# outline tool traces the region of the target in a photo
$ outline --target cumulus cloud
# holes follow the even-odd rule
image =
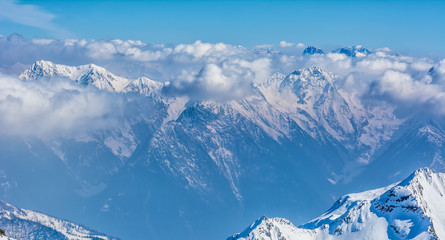
[[[375,81],[371,89],[371,95],[387,99],[403,110],[409,109],[414,109],[415,112],[419,111],[431,113],[437,115],[441,115],[445,114],[445,93],[439,85],[414,79],[411,75],[393,70],[387,70],[381,78]]]
[[[85,133],[92,130],[112,127],[116,126],[123,115],[123,99],[105,92],[96,90],[91,87],[83,87],[66,80],[46,80],[26,82],[22,81],[15,77],[0,75],[0,124],[0,135],[38,136],[43,138],[68,134],[74,136]]]
[[[299,43],[295,46],[298,48],[305,48],[306,46],[306,45],[302,43]]]
[[[275,72],[287,74],[301,68],[316,66],[337,76],[338,87],[349,94],[389,101],[402,107],[408,105],[442,104],[441,97],[445,87],[445,60],[437,61],[426,58],[417,58],[401,55],[388,48],[377,49],[367,56],[359,57],[350,57],[344,54],[325,50],[326,54],[302,55],[288,46],[304,47],[304,44],[295,44],[284,41],[280,42],[281,48],[274,49],[272,45],[258,46],[250,49],[241,46],[222,43],[207,43],[200,41],[188,44],[170,45],[145,43],[135,40],[106,39],[96,40],[74,39],[61,40],[51,39],[25,39],[18,35],[0,36],[0,72],[11,74],[18,74],[31,65],[34,61],[42,59],[69,65],[78,65],[94,63],[110,70],[115,74],[132,79],[145,76],[158,81],[171,83],[165,90],[168,94],[182,94],[196,100],[224,100],[239,99],[251,94],[251,84],[264,82]]]
[[[252,61],[248,61],[241,59],[232,59],[229,61],[225,61],[219,64],[215,64],[211,63],[206,65],[198,72],[183,72],[181,76],[175,81],[171,83],[165,91],[170,94],[184,94],[189,96],[193,100],[211,100],[224,101],[243,98],[252,93],[251,83],[256,82],[263,82],[267,80],[270,75],[270,67],[271,61],[267,58],[262,58]]]
[[[124,41],[119,39],[115,39],[110,41],[102,40],[93,40],[90,42],[80,42],[81,46],[85,46],[87,50],[87,56],[88,56],[94,59],[105,60],[109,60],[114,58],[118,56],[123,56],[131,60],[140,61],[144,62],[157,61],[165,58],[172,52],[172,48],[166,48],[161,45],[158,46],[154,45],[150,46],[150,48],[146,48],[145,49],[146,45],[140,41],[136,41],[130,40]],[[68,44],[73,44],[72,39]]]
[[[389,69],[393,69],[399,71],[406,71],[408,64],[405,62],[403,62],[395,60],[382,58],[372,58],[370,59],[366,59],[362,60],[357,63],[357,67],[370,74],[380,74],[384,72]]]
[[[280,47],[284,47],[282,48],[287,47],[291,47],[295,45],[294,43],[287,42],[283,40],[284,41],[280,41]]]
[[[202,43],[201,41],[197,41],[192,44],[181,44],[177,45],[174,49],[174,53],[185,53],[192,56],[196,58],[209,57],[209,56],[214,57],[230,56],[244,50],[244,48],[237,46],[221,43],[211,44],[213,43]]]
[[[245,54],[247,50],[241,46],[237,46],[221,43],[204,43],[200,41],[190,44],[180,44],[176,46],[168,46],[161,44],[148,44],[133,40],[107,39],[98,40],[72,39],[61,40],[47,39],[33,39],[29,40],[25,39],[19,35],[3,36],[0,35],[0,72],[18,74],[34,62],[42,59],[62,64],[77,65],[94,63],[105,67],[127,77],[137,77],[141,75],[147,75],[162,81],[169,81],[185,67],[193,67],[193,65],[200,69],[209,63],[217,63],[226,60],[232,56]],[[14,64],[18,66],[13,68]]]

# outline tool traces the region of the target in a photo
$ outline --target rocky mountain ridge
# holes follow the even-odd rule
[[[426,167],[416,171],[403,181],[379,189],[358,193],[346,195],[341,198],[325,213],[319,217],[307,223],[297,227],[286,219],[261,217],[243,232],[235,235],[228,239],[259,240],[321,239],[415,239],[445,239],[445,233],[445,211],[445,174],[434,172]]]

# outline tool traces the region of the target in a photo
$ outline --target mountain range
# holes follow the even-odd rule
[[[252,219],[260,211],[281,214],[300,222],[312,216],[313,210],[325,208],[335,196],[342,195],[354,189],[367,189],[392,182],[420,167],[426,166],[439,171],[444,169],[442,146],[445,139],[442,118],[425,116],[414,112],[400,117],[392,105],[384,101],[368,102],[347,91],[342,79],[316,66],[296,70],[288,74],[276,73],[266,81],[251,84],[251,94],[242,99],[223,101],[193,100],[188,96],[166,91],[168,84],[143,77],[136,79],[125,79],[93,64],[80,66],[67,66],[39,60],[19,76],[24,81],[67,81],[118,96],[127,97],[126,108],[132,110],[113,128],[91,130],[86,136],[76,137],[59,136],[50,138],[29,137],[1,138],[2,186],[9,202],[80,222],[115,236],[130,239],[158,238],[167,239],[187,238],[206,239],[210,236],[228,236],[227,231],[235,232],[247,219]],[[368,50],[356,47],[348,49],[352,55],[373,54]],[[56,200],[61,198],[70,204],[70,208],[57,207]],[[35,184],[50,186],[44,189],[36,189]],[[32,201],[25,197],[25,193],[36,196]],[[200,226],[205,222],[209,227],[204,229]],[[223,231],[220,222],[227,222]],[[300,218],[295,217],[294,212],[300,213]],[[320,199],[314,203],[308,199]]]

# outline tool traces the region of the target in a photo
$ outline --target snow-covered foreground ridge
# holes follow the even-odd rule
[[[445,174],[434,172],[426,167],[416,171],[403,181],[383,188],[343,196],[325,213],[319,217],[303,225],[296,227],[287,219],[261,217],[244,231],[228,238],[232,240],[269,240],[352,239],[445,239]]]
[[[88,240],[92,239],[99,240],[109,240],[116,239],[97,232],[86,227],[64,220],[59,219],[37,212],[25,209],[21,209],[13,206],[0,200],[0,229],[5,230],[6,236],[12,239],[48,239],[57,240],[61,239],[80,240]]]

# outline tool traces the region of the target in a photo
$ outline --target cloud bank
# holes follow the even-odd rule
[[[123,112],[124,100],[120,97],[89,87],[83,87],[70,81],[61,79],[51,80],[44,80],[25,82],[15,77],[0,75],[0,117],[0,135],[38,136],[43,138],[47,137],[68,135],[69,136],[80,136],[89,131],[93,131],[99,129],[105,129],[117,126],[123,116]]]
[[[148,77],[154,80],[169,83],[166,92],[172,94],[187,95],[190,99],[223,101],[243,98],[252,93],[251,84],[265,82],[272,74],[279,72],[287,75],[297,69],[313,66],[317,66],[336,75],[338,87],[345,93],[369,99],[388,101],[400,108],[412,108],[421,107],[442,115],[445,108],[444,94],[445,90],[445,60],[439,61],[426,58],[418,58],[401,55],[387,48],[376,49],[366,56],[361,54],[351,57],[337,51],[323,51],[327,54],[302,55],[304,45],[291,43],[284,41],[280,42],[280,48],[274,50],[272,46],[248,49],[242,46],[220,43],[206,43],[199,41],[189,44],[170,45],[145,43],[135,40],[106,39],[96,40],[72,39],[63,40],[49,39],[24,39],[18,35],[0,36],[0,71],[6,74],[17,75],[35,61],[43,59],[66,65],[78,65],[94,63],[104,67],[118,75],[132,79],[142,76]]]

